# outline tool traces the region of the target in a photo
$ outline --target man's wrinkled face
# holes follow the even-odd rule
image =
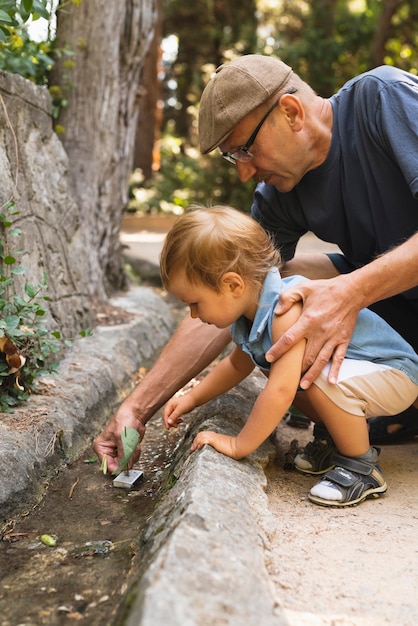
[[[308,170],[309,155],[305,142],[305,137],[299,111],[300,107],[294,106],[294,95],[285,94],[271,111],[260,128],[249,150],[251,158],[245,161],[235,160],[241,182],[246,182],[251,179],[273,185],[281,192],[290,192]],[[254,130],[260,122],[260,110],[252,112],[239,122],[235,129],[219,147],[222,153],[234,154],[245,145]]]

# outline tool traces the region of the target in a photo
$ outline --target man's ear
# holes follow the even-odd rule
[[[235,272],[226,272],[221,278],[221,288],[226,291],[237,297],[242,295],[245,287],[245,283],[241,276]]]
[[[299,131],[303,126],[305,118],[305,110],[303,105],[299,98],[295,95],[291,94],[283,94],[280,99],[279,103],[282,111],[289,124],[294,131]]]

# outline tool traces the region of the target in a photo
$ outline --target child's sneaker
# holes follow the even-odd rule
[[[305,447],[302,453],[298,454],[294,460],[294,465],[297,470],[305,474],[316,475],[322,474],[333,468],[335,464],[333,458],[337,451],[335,445],[330,437],[324,437],[316,436],[313,441],[308,443]]]
[[[356,457],[349,457],[338,454],[334,454],[335,467],[328,472],[317,484],[312,487],[308,496],[311,501],[317,504],[325,506],[344,507],[359,504],[367,498],[376,498],[386,492],[387,486],[378,464],[378,457],[381,449],[371,447],[366,454]]]

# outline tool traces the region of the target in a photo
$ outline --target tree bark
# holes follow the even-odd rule
[[[372,43],[370,57],[370,67],[376,67],[384,63],[385,49],[385,45],[389,38],[393,17],[397,10],[404,4],[404,0],[384,0],[378,23]]]
[[[161,48],[162,30],[162,0],[157,0],[158,20],[155,27],[154,36],[144,62],[142,88],[140,104],[140,112],[136,131],[137,137],[135,142],[134,167],[142,170],[145,181],[150,180],[154,171],[158,170],[160,161],[158,147],[163,118],[162,83],[161,75],[162,69],[162,52]]]
[[[136,129],[140,104],[141,74],[146,54],[153,39],[157,15],[157,0],[85,0],[77,7],[70,3],[57,12],[57,50],[72,50],[72,56],[59,55],[53,69],[50,84],[59,86],[69,105],[61,109],[58,122],[64,129],[62,140],[69,158],[69,179],[71,188],[84,220],[83,234],[85,247],[89,250],[89,279],[91,295],[103,300],[111,293],[125,284],[119,235],[120,225],[128,199],[129,176],[132,170]]]

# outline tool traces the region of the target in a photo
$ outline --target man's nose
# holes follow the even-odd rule
[[[241,182],[244,183],[248,182],[255,175],[257,171],[255,167],[253,166],[251,161],[247,162],[236,162],[236,166],[238,170],[238,174]]]

